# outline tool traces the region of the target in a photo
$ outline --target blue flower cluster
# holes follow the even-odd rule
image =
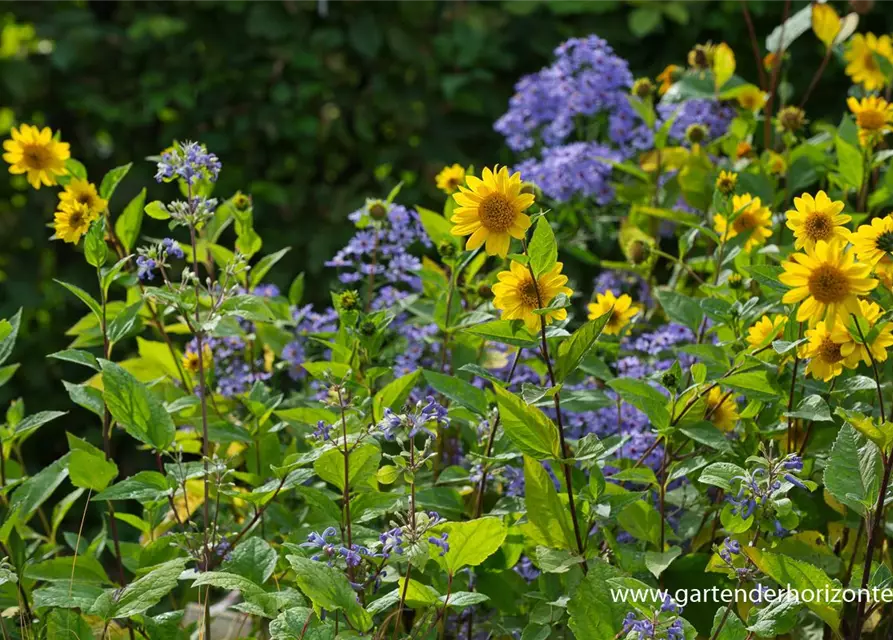
[[[614,187],[609,183],[613,166],[606,161],[619,162],[624,159],[621,153],[605,145],[594,142],[576,142],[568,144],[544,149],[541,158],[528,158],[514,167],[527,179],[537,184],[548,197],[558,201],[568,201],[575,197],[592,198],[599,204],[606,205],[614,198]]]
[[[362,555],[377,557],[369,549],[353,543],[349,548],[342,544],[336,544],[328,539],[338,537],[338,531],[333,527],[329,527],[320,534],[312,531],[308,536],[308,541],[299,546],[319,550],[319,552],[310,557],[315,561],[325,561],[331,568],[339,557],[344,559],[345,563],[348,567],[357,567],[362,561]]]
[[[372,277],[378,289],[372,305],[374,309],[390,308],[408,295],[406,291],[415,292],[421,290],[421,281],[416,272],[421,268],[421,261],[409,252],[410,245],[417,243],[429,248],[431,243],[421,224],[417,213],[401,205],[370,200],[367,206],[350,214],[349,219],[359,226],[356,234],[325,266],[340,268],[339,280],[346,284],[358,283]]]
[[[212,378],[216,383],[216,393],[226,397],[231,397],[248,391],[255,382],[268,380],[273,373],[262,358],[249,360],[248,346],[243,338],[234,335],[226,337],[208,337],[203,340],[203,344],[209,348],[213,358],[213,365],[211,366]],[[197,341],[194,337],[187,345],[186,350],[187,355],[197,354]]]
[[[694,98],[678,103],[661,103],[657,108],[659,116],[665,121],[675,117],[670,129],[670,137],[679,143],[690,146],[686,138],[686,133],[690,126],[697,124],[705,127],[707,134],[706,142],[715,139],[725,134],[736,113],[733,107],[708,98]]]
[[[783,480],[796,488],[807,489],[803,481],[795,475],[804,469],[801,457],[795,454],[790,454],[779,461],[770,463],[768,467],[758,466],[744,475],[733,478],[739,482],[738,493],[726,495],[726,501],[732,505],[732,513],[746,520],[755,514],[758,508],[765,507],[771,503],[774,494],[783,490]],[[778,537],[785,537],[791,533],[781,523],[778,519],[773,519],[774,534]]]
[[[629,612],[623,620],[623,633],[630,637],[634,637],[638,640],[652,640],[658,638],[662,628],[667,640],[684,640],[685,636],[684,625],[681,616],[683,608],[676,604],[669,596],[665,594],[660,610],[652,617],[645,616],[641,618],[634,612]],[[668,613],[676,616],[667,624],[666,620],[659,618],[659,613]],[[628,634],[637,634],[632,636]]]
[[[594,35],[584,38],[572,38],[556,48],[554,63],[538,72],[524,77],[516,84],[515,93],[509,103],[509,109],[495,124],[496,131],[504,135],[510,148],[516,151],[524,151],[533,148],[538,142],[549,148],[564,143],[575,128],[578,116],[594,116],[605,113],[611,118],[610,137],[615,144],[643,149],[651,143],[650,132],[633,131],[645,125],[635,115],[627,100],[628,92],[634,81],[627,62],[615,54],[606,41]]]
[[[293,339],[283,347],[281,357],[288,367],[288,374],[294,381],[304,378],[306,372],[301,365],[307,360],[307,353],[311,346],[309,336],[335,332],[337,328],[338,314],[332,307],[328,308],[321,313],[313,311],[312,305],[307,305],[292,308],[292,317],[296,324]]]
[[[448,425],[447,409],[437,402],[432,396],[428,396],[426,405],[419,401],[412,410],[403,414],[398,414],[389,408],[385,408],[383,418],[378,426],[386,440],[394,440],[399,429],[404,428],[408,429],[408,437],[412,438],[420,433],[432,438],[436,438],[436,433],[427,427],[432,424],[444,427]]]
[[[194,184],[200,180],[205,179],[212,181],[216,181],[222,167],[221,163],[215,154],[209,152],[204,145],[194,142],[178,143],[169,150],[163,153],[157,164],[157,172],[155,178],[159,182],[182,179],[190,184]]]

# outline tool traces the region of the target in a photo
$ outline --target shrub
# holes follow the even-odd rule
[[[447,197],[437,210],[403,204],[400,185],[349,215],[354,237],[327,262],[341,283],[324,309],[303,302],[312,280],[299,274],[284,291],[267,280],[288,249],[262,255],[250,194],[215,192],[227,162],[201,143],[176,141],[154,159],[157,181],[178,187],[177,199],[149,201],[147,188],[126,204],[115,197],[130,163],[93,182],[58,131],[20,123],[4,145],[4,160],[35,189],[59,188],[53,228],[64,252],[76,249],[96,275],[91,288],[58,282],[86,308],[67,349],[48,355],[77,367],[79,383],[63,382],[72,402],[93,415],[102,435],[94,442],[67,431],[68,454],[29,475],[21,445],[66,412],[10,405],[2,428],[0,586],[4,637],[68,637],[477,638],[743,638],[832,634],[854,637],[889,632],[886,506],[893,462],[893,423],[887,421],[893,238],[886,142],[893,111],[883,95],[893,80],[891,37],[852,33],[854,22],[826,4],[808,6],[785,22],[754,83],[736,75],[737,59],[728,43],[704,43],[655,78],[634,78],[627,63],[596,35],[567,41],[544,70],[523,78],[496,129],[519,156],[516,168],[446,166],[435,182]],[[789,49],[808,23],[827,53],[796,106],[779,88]],[[839,124],[811,121],[804,107],[838,53],[854,85]],[[21,313],[0,323],[0,381],[9,381]],[[168,237],[141,236],[143,216],[168,222]],[[121,449],[139,449],[142,469],[118,468]],[[98,532],[83,528],[91,504],[105,515]],[[592,285],[580,278],[582,264],[600,269]]]

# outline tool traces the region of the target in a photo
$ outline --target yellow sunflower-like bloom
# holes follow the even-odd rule
[[[449,195],[455,193],[458,189],[465,181],[465,168],[458,164],[454,164],[451,166],[445,167],[440,171],[436,177],[436,184],[437,188]]]
[[[867,34],[855,34],[850,41],[850,45],[843,54],[848,64],[844,70],[854,83],[860,84],[869,92],[886,86],[887,79],[883,71],[875,58],[875,54],[893,62],[893,41],[888,34],[878,37],[871,33]]]
[[[747,111],[756,111],[760,109],[765,105],[766,99],[766,94],[756,86],[752,85],[744,85],[736,95],[736,98],[740,107]]]
[[[759,348],[768,344],[780,335],[784,328],[788,318],[780,314],[776,314],[771,318],[764,314],[748,331],[747,342],[753,348]]]
[[[455,225],[450,232],[457,236],[470,236],[465,248],[470,251],[484,245],[487,254],[506,257],[512,238],[522,239],[530,225],[530,218],[523,212],[533,204],[534,194],[522,193],[522,183],[520,173],[509,174],[507,168],[503,167],[492,171],[488,168],[483,169],[483,180],[467,175],[466,182],[469,187],[459,186],[459,192],[453,195],[457,205],[451,220]]]
[[[841,351],[841,344],[835,341],[831,330],[825,321],[819,321],[814,328],[806,331],[805,335],[807,342],[800,351],[800,355],[809,359],[806,369],[806,374],[827,382],[842,373],[844,365],[844,357]]]
[[[746,234],[748,238],[744,246],[746,252],[762,244],[772,235],[771,218],[770,210],[761,204],[760,198],[754,198],[748,193],[733,196],[732,201],[733,216],[731,222],[724,214],[715,214],[714,219],[714,229],[720,234],[724,241],[730,240],[740,234]]]
[[[535,281],[528,267],[514,260],[510,263],[510,269],[500,272],[497,276],[499,282],[492,287],[494,298],[493,303],[496,308],[502,311],[502,317],[509,320],[520,319],[531,333],[537,333],[541,328],[541,318],[548,324],[566,319],[567,315],[566,309],[556,309],[543,315],[532,313],[537,309],[546,308],[558,294],[572,295],[572,290],[565,286],[569,278],[561,273],[563,265],[560,261],[549,271],[540,275]]]
[[[2,158],[11,165],[8,170],[12,174],[26,174],[26,180],[37,190],[43,185],[52,186],[57,183],[57,177],[66,174],[65,161],[70,158],[69,143],[55,141],[50,127],[45,127],[41,130],[34,126],[25,124],[11,130],[11,138],[3,142],[4,153]]]
[[[738,174],[734,172],[722,170],[714,183],[717,190],[726,195],[732,194],[737,184]]]
[[[799,197],[794,198],[794,209],[786,211],[786,226],[793,230],[795,238],[795,248],[813,247],[815,243],[821,240],[828,242],[836,239],[847,240],[850,232],[843,226],[852,220],[850,215],[840,214],[846,204],[840,201],[832,201],[824,191],[819,191],[814,198],[809,193],[804,193]]]
[[[77,244],[82,236],[87,233],[92,222],[98,218],[98,213],[90,209],[87,205],[76,202],[70,205],[64,205],[55,213],[54,224],[56,236],[68,243]]]
[[[859,335],[857,330],[851,331],[847,327],[853,323],[851,318],[843,322],[838,322],[832,330],[832,339],[841,345],[840,352],[844,359],[844,364],[849,368],[856,368],[860,361],[870,366],[872,357],[876,362],[884,362],[887,358],[887,349],[893,345],[893,324],[885,324],[869,344],[861,344],[861,337],[858,341],[855,336]],[[865,300],[860,300],[860,317],[866,320],[869,328],[873,328],[883,314],[881,307],[876,303]],[[868,339],[870,335],[866,334],[864,338]]]
[[[740,418],[736,400],[731,393],[725,392],[719,386],[712,388],[707,396],[706,401],[705,419],[708,420],[721,430],[725,432],[731,432]]]
[[[198,352],[189,350],[182,357],[182,364],[185,369],[192,373],[197,373],[199,370],[199,363]],[[203,344],[202,355],[202,364],[204,369],[209,369],[213,359],[210,345],[206,344]]]
[[[877,286],[878,281],[870,277],[871,265],[856,261],[853,253],[845,250],[845,243],[838,241],[818,241],[813,248],[805,247],[805,253],[796,253],[782,263],[784,271],[779,277],[780,282],[792,288],[781,298],[784,304],[801,303],[796,316],[797,321],[808,321],[812,328],[822,319],[832,324],[836,317],[844,317],[851,313],[861,313],[857,297],[866,295]]]
[[[788,167],[784,156],[774,151],[769,151],[766,157],[765,162],[766,168],[770,174],[777,175],[782,175],[786,173]]]
[[[609,335],[617,335],[624,329],[641,310],[640,306],[633,303],[629,295],[623,294],[618,298],[610,289],[596,295],[596,302],[588,304],[588,316],[590,320],[598,318],[611,311],[611,315],[602,332]]]
[[[853,245],[855,253],[859,260],[875,266],[885,257],[893,253],[893,216],[889,215],[883,218],[874,218],[870,224],[860,226],[856,232],[851,234],[849,238]]]
[[[65,186],[63,191],[59,193],[60,207],[71,206],[76,203],[84,204],[93,212],[100,214],[105,210],[108,204],[107,200],[100,197],[95,185],[86,180],[78,179],[73,179]]]
[[[882,285],[888,289],[893,290],[893,259],[885,256],[875,265],[875,273]]]
[[[860,101],[853,97],[848,97],[847,104],[850,110],[855,116],[859,132],[860,143],[865,146],[870,142],[874,142],[891,129],[891,122],[893,122],[893,106],[884,99],[876,96],[863,97]]]

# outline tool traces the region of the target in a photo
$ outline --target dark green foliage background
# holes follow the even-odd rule
[[[741,74],[755,81],[754,61],[738,1],[720,2],[327,2],[20,2],[3,4],[0,20],[34,24],[38,38],[54,42],[52,53],[0,59],[0,107],[11,108],[19,122],[45,123],[59,130],[96,181],[110,168],[134,160],[138,162],[112,201],[113,216],[142,185],[150,184],[149,199],[173,198],[169,185],[154,185],[154,164],[138,160],[158,152],[175,139],[198,139],[218,154],[224,165],[218,192],[228,195],[240,188],[255,197],[255,226],[265,241],[263,254],[293,245],[271,278],[282,287],[303,270],[311,284],[304,299],[325,303],[331,276],[321,265],[353,233],[345,217],[369,196],[384,196],[397,181],[405,181],[401,202],[438,207],[443,197],[433,188],[432,177],[445,164],[511,162],[512,157],[491,125],[505,111],[515,80],[548,64],[553,48],[568,37],[599,33],[629,60],[635,75],[654,75],[670,62],[681,63],[693,42],[726,40],[736,51]],[[51,280],[56,276],[92,288],[92,271],[70,245],[48,242],[56,190],[17,190],[4,178],[0,192],[0,317],[9,317],[20,305],[26,309],[16,354],[23,367],[0,393],[0,408],[14,397],[24,396],[31,411],[69,405],[60,381],[71,372],[43,355],[67,346],[64,330],[83,314],[79,303]],[[847,85],[839,65],[835,63],[811,103],[810,114],[840,112]],[[792,83],[802,93],[823,52],[817,40],[804,37],[794,49]],[[780,21],[784,2],[751,0],[750,5],[761,41]],[[873,32],[884,32],[893,9],[878,5],[867,19]],[[164,223],[147,219],[142,232],[159,238],[166,234]],[[794,1],[791,12],[807,4]]]

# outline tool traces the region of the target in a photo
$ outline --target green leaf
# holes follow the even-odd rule
[[[606,382],[608,386],[618,393],[622,399],[645,413],[651,421],[654,427],[660,430],[669,426],[670,416],[667,407],[667,400],[659,391],[643,380],[631,378],[615,378]]]
[[[729,635],[725,633],[719,636],[716,640],[746,640],[748,630],[761,637],[772,638],[786,634],[794,628],[797,624],[802,605],[796,595],[792,593],[788,593],[781,597],[772,599],[763,607],[754,607],[748,617],[748,625],[745,630],[737,616],[731,615],[727,621],[726,626],[731,622],[735,627],[743,629],[743,634]],[[723,611],[718,611],[717,616],[721,615]]]
[[[722,384],[733,389],[746,392],[748,399],[768,400],[772,400],[777,398],[779,394],[776,384],[768,379],[766,370],[759,370],[733,374],[722,379]]]
[[[142,471],[109,487],[92,498],[92,501],[121,500],[133,499],[142,502],[149,502],[166,499],[166,495],[170,492],[170,487],[164,475],[155,471]]]
[[[178,558],[160,564],[148,573],[122,589],[107,590],[97,599],[90,611],[106,620],[114,618],[125,618],[143,613],[155,605],[177,586],[179,576],[185,568],[186,558]]]
[[[38,608],[59,608],[88,610],[99,596],[103,593],[102,588],[93,584],[79,583],[71,583],[67,581],[49,583],[33,591],[33,607]],[[70,564],[69,566],[69,579],[70,577]]]
[[[448,603],[446,599],[447,596],[441,596],[439,599],[441,603],[446,603],[450,607],[459,609],[483,603],[491,599],[487,595],[477,592],[458,591],[450,594]]]
[[[563,457],[560,446],[559,434],[556,427],[548,417],[540,410],[525,403],[519,398],[499,385],[494,385],[500,417],[505,433],[524,454],[540,459],[550,458],[559,459]]]
[[[151,218],[159,220],[165,220],[171,217],[164,204],[160,201],[155,200],[144,207],[144,212]]]
[[[423,227],[435,246],[436,247],[444,243],[458,245],[460,239],[451,234],[452,223],[443,216],[423,207],[415,207]]]
[[[589,321],[582,325],[568,338],[561,343],[558,350],[556,369],[556,384],[564,381],[574,372],[597,341],[605,326],[614,312],[610,311],[597,318]]]
[[[252,288],[261,283],[263,278],[277,262],[291,250],[291,247],[286,247],[276,252],[265,256],[259,260],[257,264],[252,267],[250,273],[250,283]]]
[[[105,263],[107,259],[108,251],[105,239],[105,225],[103,220],[98,220],[91,224],[85,237],[84,246],[84,252],[87,263],[97,268],[102,267]]]
[[[75,349],[68,349],[57,352],[48,355],[48,357],[83,365],[95,370],[100,371],[98,360],[90,353],[86,351]]]
[[[383,417],[383,413],[385,408],[398,411],[402,408],[421,375],[421,370],[417,370],[391,381],[386,385],[374,396],[373,405],[373,415],[376,423],[380,421]]]
[[[372,627],[372,618],[357,602],[356,595],[343,573],[339,570],[300,556],[290,555],[286,558],[296,572],[295,581],[300,590],[318,607],[331,611],[343,610],[354,628],[364,632]]]
[[[524,458],[525,500],[528,520],[539,533],[539,542],[548,547],[570,550],[576,549],[575,537],[568,509],[559,497],[551,478],[539,461],[525,454]]]
[[[380,462],[381,452],[374,444],[363,444],[351,450],[349,458],[349,473],[348,480],[352,489],[356,490],[362,484],[374,483],[374,478]],[[314,463],[314,469],[319,477],[343,491],[345,487],[344,460],[343,453],[338,449],[332,448],[323,453]]]
[[[557,261],[557,245],[552,227],[544,215],[537,220],[527,252],[530,260],[530,265],[538,278],[553,268]]]
[[[699,329],[705,314],[696,300],[673,290],[665,288],[659,288],[654,291],[655,297],[670,320],[684,325],[696,333]]]
[[[59,582],[67,584],[72,582],[84,584],[99,585],[104,585],[112,583],[100,562],[92,556],[56,556],[58,557],[28,565],[25,570],[25,577],[34,580],[49,582]]]
[[[125,429],[133,437],[159,451],[165,450],[174,440],[175,426],[170,416],[164,408],[163,403],[143,384],[121,366],[106,360],[100,360],[105,401],[112,415]]]
[[[132,167],[132,163],[127,164],[111,169],[103,178],[101,182],[99,191],[100,197],[109,201],[120,183]]]
[[[305,285],[305,277],[303,272],[295,277],[290,286],[288,292],[288,297],[289,303],[293,306],[297,306],[302,302]]]
[[[105,403],[103,399],[102,392],[94,387],[84,384],[78,385],[63,381],[63,385],[68,393],[71,400],[78,405],[91,411],[100,417],[104,417],[105,407]]]
[[[0,364],[4,363],[12,353],[20,326],[22,311],[21,307],[10,320],[0,320]]]
[[[681,553],[682,549],[679,547],[672,547],[664,553],[652,551],[645,551],[645,565],[655,578],[660,578],[660,576]]]
[[[855,430],[850,424],[846,423],[841,428],[831,450],[824,473],[823,482],[827,491],[839,501],[864,516],[876,501],[883,471],[883,465],[878,447]]]
[[[437,557],[438,561],[443,563],[451,575],[456,575],[459,570],[468,566],[478,566],[499,549],[508,533],[504,522],[498,518],[486,517],[464,522],[452,522],[437,526],[434,530],[434,535],[438,536],[445,531],[448,535],[449,550],[442,558]],[[431,554],[435,557],[435,550],[432,546]]]
[[[709,465],[702,471],[698,481],[702,483],[719,487],[729,493],[732,489],[732,483],[734,478],[744,476],[746,472],[744,469],[732,463],[718,462]]]
[[[863,180],[863,160],[862,155],[858,148],[847,142],[841,136],[835,136],[835,145],[838,161],[838,169],[844,186],[855,190],[861,188]]]
[[[645,501],[636,501],[626,506],[618,515],[617,520],[622,528],[635,538],[658,545],[660,540],[661,517],[655,508],[649,503]]]
[[[798,418],[811,421],[832,421],[830,409],[824,399],[819,394],[812,394],[802,399],[795,411],[783,413],[787,417]]]
[[[482,416],[486,416],[489,410],[489,406],[485,392],[462,379],[452,375],[448,375],[424,369],[423,374],[426,381],[434,390],[450,399]]]
[[[57,609],[50,611],[47,617],[47,637],[56,640],[83,640],[94,637],[93,632],[88,622],[77,612],[67,609]]]
[[[118,476],[118,467],[114,462],[105,458],[104,452],[85,441],[66,432],[71,453],[69,460],[69,473],[72,484],[77,487],[97,491],[102,491]]]
[[[32,433],[45,424],[67,414],[67,412],[53,411],[43,411],[38,413],[28,416],[16,425],[15,434],[18,438],[22,438]]]
[[[143,301],[141,300],[127,307],[113,318],[109,324],[108,331],[108,339],[114,343],[119,341],[132,331],[139,321],[139,313],[143,305]]]
[[[68,475],[68,455],[65,455],[26,480],[13,491],[9,507],[9,520],[26,524],[36,511],[52,494]]]
[[[569,626],[576,640],[614,640],[621,631],[623,618],[629,607],[624,602],[614,602],[608,580],[620,576],[619,570],[599,559],[591,559],[588,563],[589,569],[587,574],[571,592],[567,606],[567,610],[570,617]]]
[[[146,190],[144,187],[127,205],[117,219],[115,223],[115,234],[122,246],[125,253],[129,253],[133,248],[138,240],[142,222],[145,204],[146,194]]]
[[[479,336],[494,342],[527,348],[536,346],[538,342],[536,337],[531,336],[521,321],[498,320],[470,326],[463,329],[464,332]]]
[[[658,8],[645,6],[634,9],[628,16],[628,24],[631,32],[636,38],[641,38],[650,34],[659,27],[662,21],[661,13]]]
[[[88,293],[79,287],[59,280],[53,280],[64,287],[79,298],[94,314],[99,321],[102,322],[102,312],[100,304]]]
[[[834,602],[834,595],[841,586],[839,581],[830,579],[821,569],[805,562],[748,546],[743,548],[744,552],[758,568],[770,577],[782,587],[789,588],[801,592],[810,591],[815,597],[803,603],[830,626],[832,632],[836,633],[840,625],[842,604],[840,601]],[[830,602],[827,598],[828,592],[832,597]]]

